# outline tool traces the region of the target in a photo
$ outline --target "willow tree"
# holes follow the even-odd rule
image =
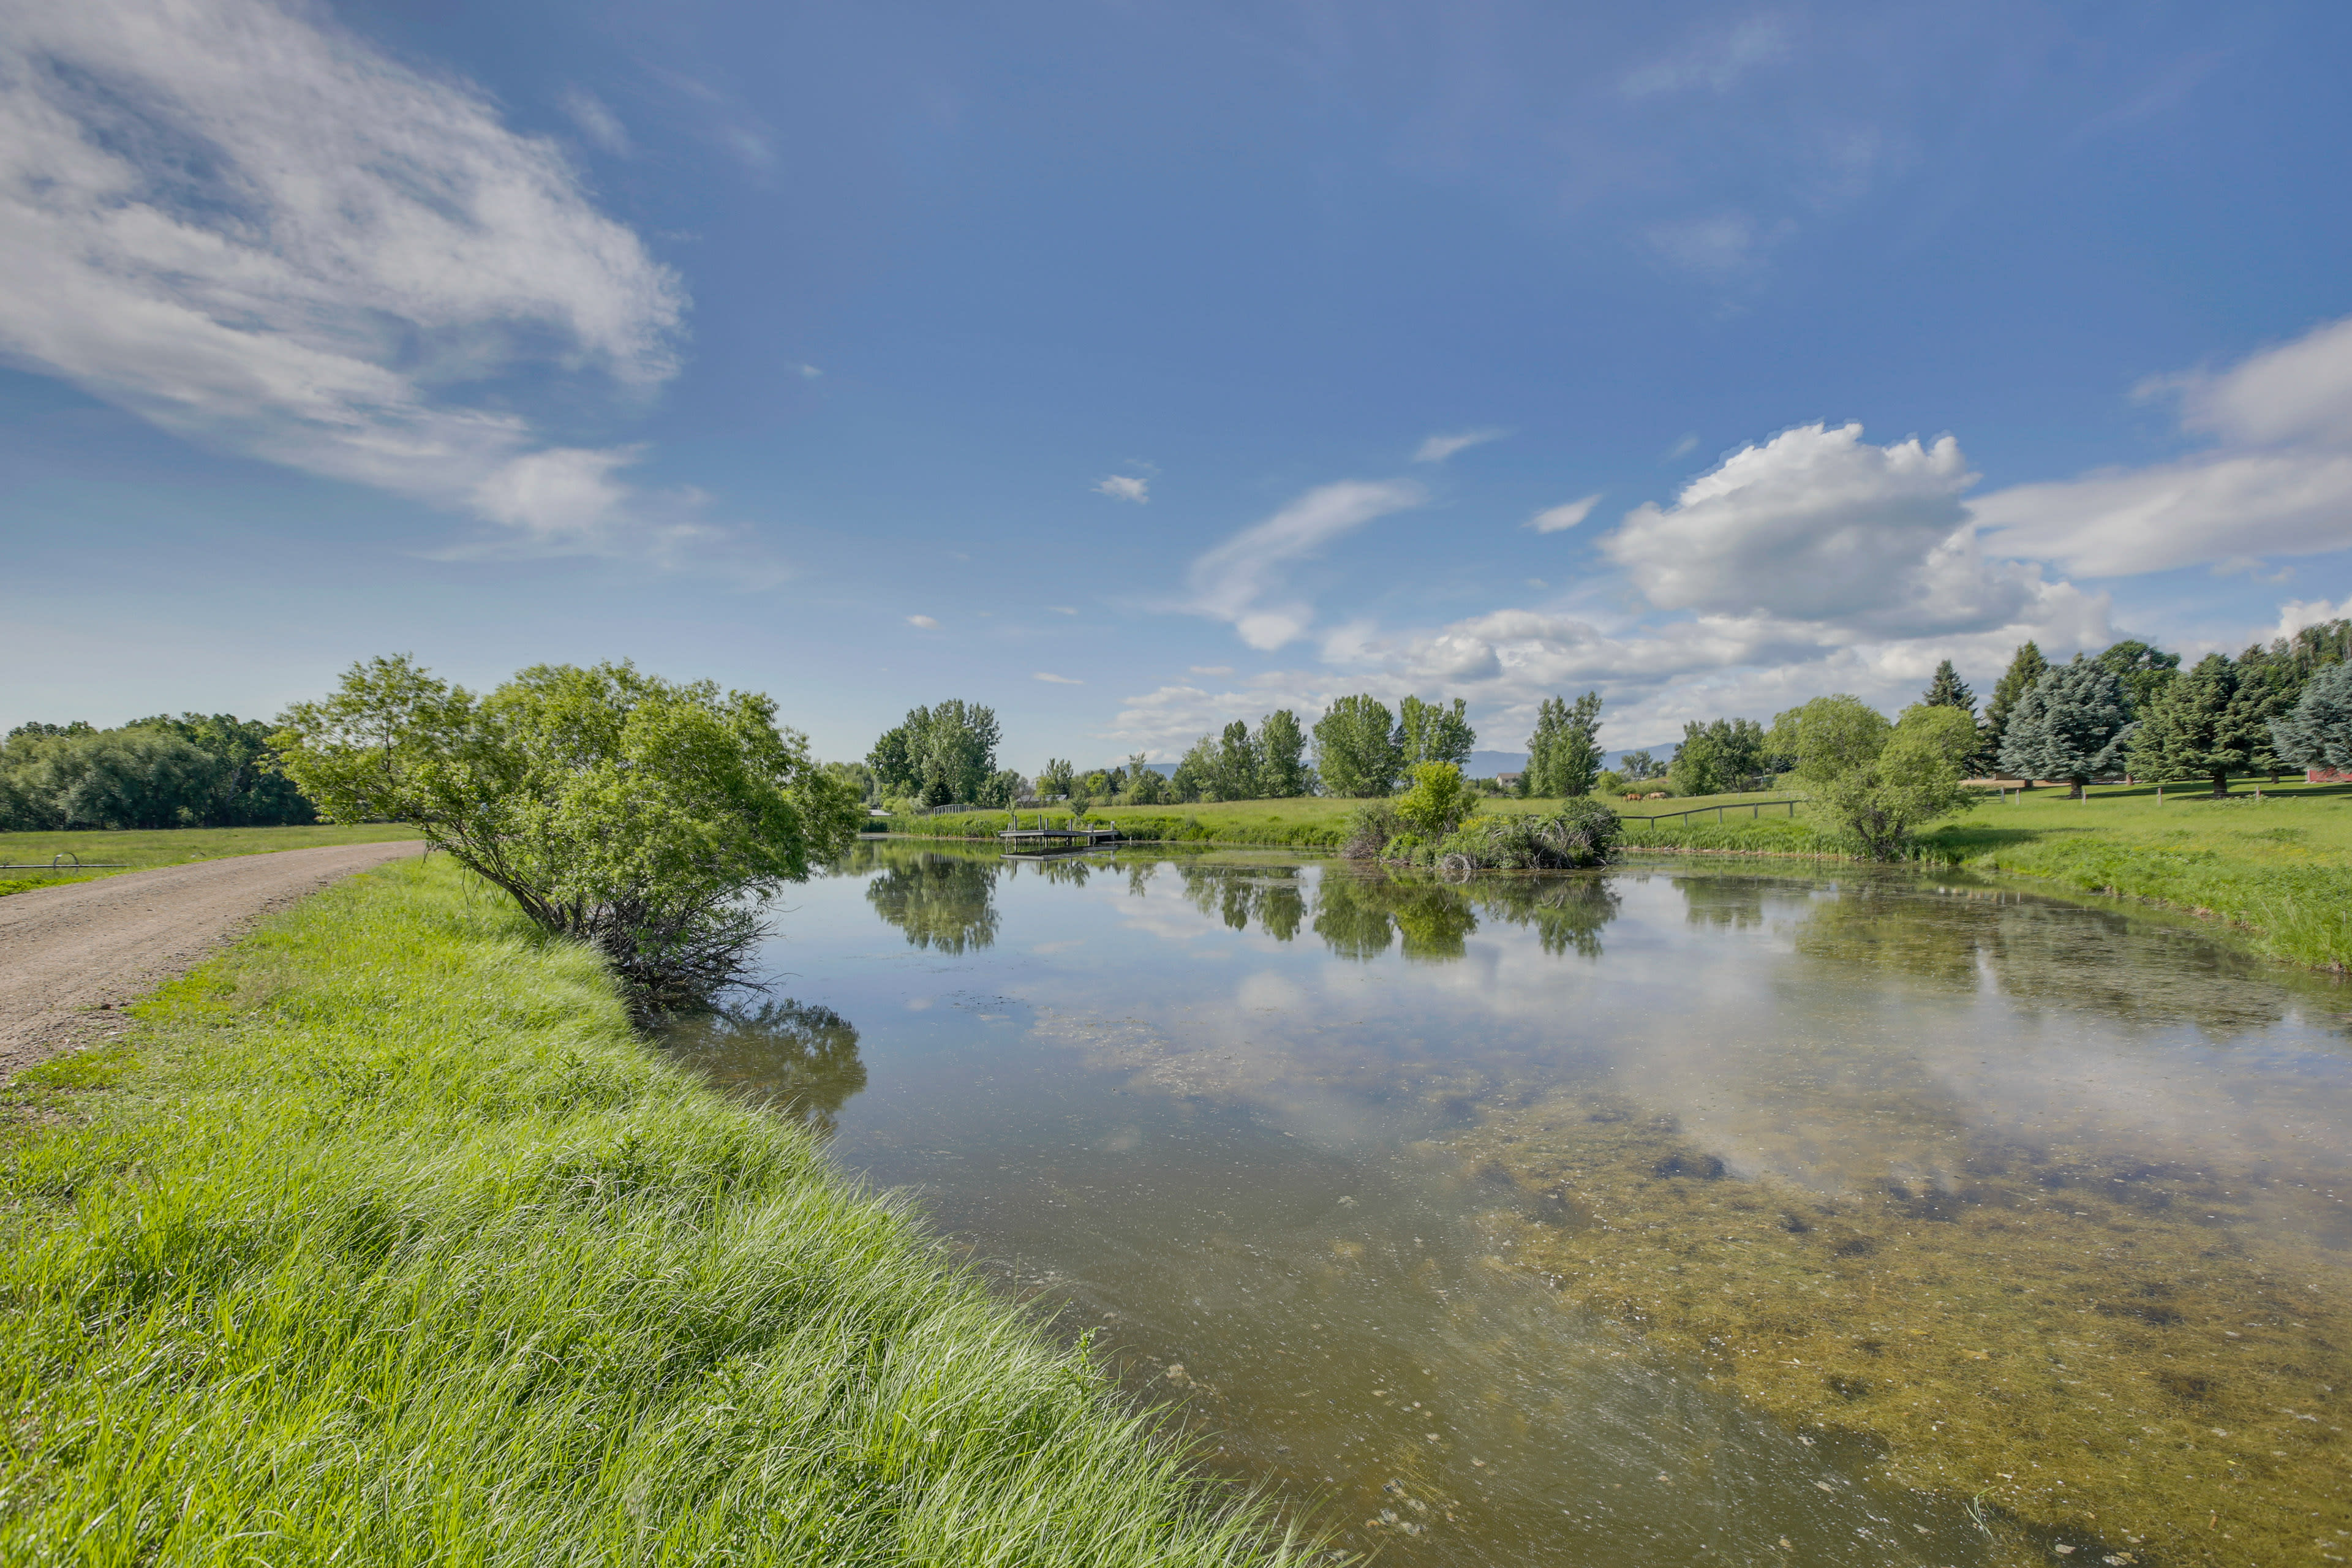
[[[676,684],[620,664],[530,667],[484,696],[436,679],[404,657],[356,664],[328,698],[293,705],[274,738],[287,773],[331,821],[400,820],[421,827],[428,842],[501,889],[541,928],[589,942],[614,970],[638,1020],[708,1004],[721,989],[747,983],[767,900],[847,843],[861,816],[854,789],[811,761],[803,736],[777,727],[772,700],[701,682]]]
[[[1796,759],[1795,775],[1806,785],[1814,815],[1874,860],[1899,859],[1923,823],[1969,807],[1980,796],[1962,784],[1965,764],[1976,744],[1976,729],[1966,711],[1946,705],[1916,704],[1893,723],[1857,697],[1836,695],[1814,700],[1778,716],[1768,742],[1773,752]]]

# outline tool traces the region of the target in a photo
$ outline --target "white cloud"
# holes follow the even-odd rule
[[[1628,98],[1636,99],[1694,89],[1723,92],[1754,69],[1786,58],[1790,51],[1785,26],[1779,18],[1767,15],[1751,17],[1697,37],[1684,50],[1637,68],[1620,79],[1621,91]]]
[[[1047,606],[1051,613],[1076,616],[1079,612],[1076,607],[1060,605]]]
[[[2347,595],[2341,603],[2331,605],[2325,601],[2292,601],[2281,606],[2279,620],[2272,634],[2275,637],[2290,637],[2305,627],[2330,621],[2352,618],[2352,595]]]
[[[1651,225],[1643,231],[1643,237],[1657,255],[1678,268],[1717,282],[1728,280],[1753,268],[1769,248],[1787,237],[1793,227],[1785,222],[1765,230],[1745,213],[1728,211]]]
[[[567,89],[559,98],[560,106],[591,144],[614,156],[627,156],[633,149],[625,125],[598,97],[586,89],[576,86]]]
[[[1160,761],[1181,755],[1198,737],[1238,718],[1253,723],[1276,709],[1287,708],[1310,726],[1336,693],[1328,678],[1303,672],[1276,672],[1250,677],[1239,689],[1215,691],[1190,683],[1169,684],[1127,700],[1109,728],[1099,738],[1143,749]]]
[[[812,363],[803,363],[796,366],[797,373],[803,380],[814,380],[822,378],[824,373],[821,368]]]
[[[1685,434],[1664,456],[1662,461],[1675,461],[1696,450],[1699,444],[1699,436],[1695,432]]]
[[[2291,342],[2255,353],[2225,372],[2167,377],[2141,390],[2179,395],[2183,429],[2213,438],[2208,450],[2146,468],[2100,469],[2069,480],[2017,485],[1978,499],[1971,506],[1991,545],[2008,553],[2055,561],[2088,575],[2122,575],[2242,558],[2320,553],[2352,547],[2352,317],[2319,327]]]
[[[1222,666],[1192,666],[1189,670],[1191,674],[1215,677],[1231,677],[1236,672],[1233,667]]]
[[[640,394],[671,375],[683,291],[630,230],[596,211],[555,144],[505,129],[488,100],[466,84],[415,72],[314,15],[249,0],[191,0],[163,7],[128,0],[28,0],[0,15],[0,350],[18,364],[59,376],[190,440],[459,509],[508,527],[518,547],[614,552],[634,526],[672,545],[681,535],[677,498],[641,497],[617,476],[635,451],[549,447],[512,402],[517,371],[593,372]],[[501,397],[473,393],[499,377]]]
[[[907,623],[917,627],[924,629],[937,629],[940,623],[934,617],[925,615],[916,615],[906,617]]]
[[[1140,504],[1148,502],[1149,479],[1124,475],[1107,476],[1091,489],[1096,492],[1121,500]]]
[[[1034,674],[1033,679],[1039,681],[1056,684],[1072,685],[1086,684],[1083,680],[1056,674],[1040,671]]]
[[[1270,518],[1245,530],[1196,558],[1189,573],[1192,612],[1232,622],[1245,643],[1263,651],[1276,648],[1305,635],[1313,618],[1312,607],[1295,599],[1269,605],[1264,601],[1280,586],[1283,568],[1380,517],[1424,504],[1427,493],[1409,479],[1376,482],[1349,480],[1326,485],[1307,492]]]
[[[1601,498],[1601,491],[1577,500],[1550,508],[1535,514],[1524,526],[1541,533],[1559,531],[1578,526],[1587,518]]]
[[[1913,633],[1972,630],[2011,622],[2031,603],[2042,584],[2033,566],[1984,559],[1959,497],[1976,479],[1952,437],[1924,446],[1916,437],[1882,447],[1862,442],[1860,425],[1801,426],[1739,451],[1683,488],[1670,507],[1644,504],[1602,542],[1604,550],[1658,608],[1832,623]]]
[[[1412,461],[1423,463],[1442,463],[1464,450],[1505,437],[1513,433],[1508,428],[1485,428],[1446,435],[1433,435],[1424,439],[1414,454]]]

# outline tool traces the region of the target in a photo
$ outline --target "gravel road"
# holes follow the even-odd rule
[[[69,1047],[120,1031],[118,1007],[196,964],[264,915],[283,909],[343,876],[422,851],[421,841],[401,841],[278,851],[157,868],[0,897],[0,1078]]]

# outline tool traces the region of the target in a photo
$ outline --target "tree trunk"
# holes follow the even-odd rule
[[[2217,798],[2226,796],[2228,793],[2228,776],[2226,772],[2216,772],[2210,775],[2212,784],[2212,795]]]

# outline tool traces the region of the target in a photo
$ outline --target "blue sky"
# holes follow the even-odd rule
[[[1178,752],[1204,727],[1356,690],[1467,698],[1486,747],[1517,749],[1541,697],[1601,689],[1612,748],[1668,742],[1687,718],[1759,716],[1831,689],[1899,707],[1946,656],[1983,689],[2027,636],[2058,655],[2132,634],[2195,654],[2352,610],[2351,9],[2322,5],[267,5],[258,0],[25,0],[0,21],[1,724],[192,708],[266,715],[365,655],[400,649],[477,685],[530,661],[613,658],[771,692],[826,757],[857,756],[908,705],[957,695],[998,708],[1012,765]]]

